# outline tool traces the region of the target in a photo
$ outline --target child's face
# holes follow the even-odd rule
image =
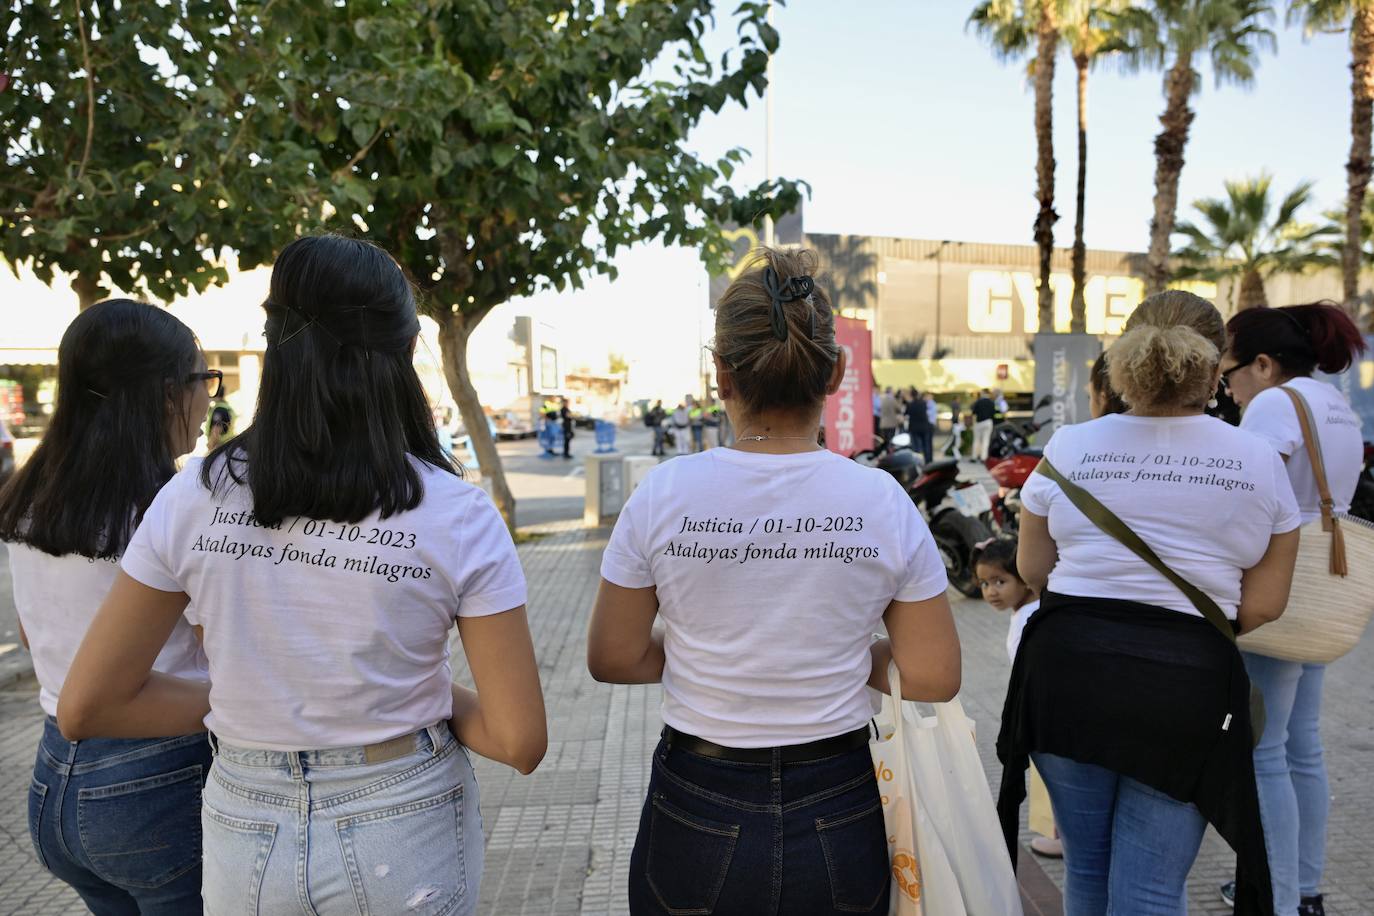
[[[1016,609],[1030,597],[1030,590],[1023,582],[1001,567],[993,564],[979,563],[975,569],[984,600],[997,611],[1004,611]]]

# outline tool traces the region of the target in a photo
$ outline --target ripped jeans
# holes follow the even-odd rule
[[[483,838],[475,777],[468,756],[443,723],[412,735],[413,747],[382,763],[368,763],[363,748],[290,752],[255,750],[219,742],[202,806],[204,854],[203,899],[206,916],[257,914],[264,916],[311,916],[409,914],[416,916],[466,916],[475,912],[483,863]]]

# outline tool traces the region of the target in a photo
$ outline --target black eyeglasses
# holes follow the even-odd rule
[[[204,382],[208,394],[211,399],[220,398],[223,394],[223,372],[219,370],[208,370],[201,372],[191,373],[186,379],[186,383]]]
[[[1229,383],[1229,378],[1231,374],[1252,364],[1257,357],[1252,358],[1236,365],[1227,370],[1223,371],[1220,375],[1220,383],[1223,388],[1229,395],[1231,391]]]

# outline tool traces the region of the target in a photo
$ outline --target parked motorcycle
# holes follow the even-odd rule
[[[960,478],[958,460],[946,459],[923,465],[915,482],[910,485],[908,492],[925,517],[945,565],[950,584],[967,597],[978,597],[980,591],[972,562],[972,555],[975,545],[991,537],[992,532],[985,521],[992,509],[988,493],[977,481]]]
[[[1042,450],[1037,448],[1027,448],[1001,458],[989,457],[985,465],[998,486],[998,492],[991,498],[990,527],[1000,535],[1016,536],[1019,530],[1019,516],[1021,508],[1019,493],[1035,470],[1043,456]]]

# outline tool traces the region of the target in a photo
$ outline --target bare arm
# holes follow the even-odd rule
[[[1046,589],[1049,575],[1058,560],[1057,546],[1049,533],[1047,518],[1027,511],[1023,506],[1020,514],[1017,557],[1017,568],[1023,580],[1038,594],[1043,594]]]
[[[602,579],[589,627],[587,658],[588,669],[594,679],[607,683],[636,684],[659,683],[662,677],[665,660],[662,634],[654,631],[653,626],[659,608],[655,587],[631,589],[615,585]]]
[[[69,740],[103,737],[137,738],[192,734],[204,731],[203,720],[209,711],[209,685],[152,671],[152,667],[190,599],[185,593],[160,591],[141,584],[121,571],[87,632],[69,670],[59,700],[57,715],[59,728]]]
[[[1299,544],[1299,530],[1272,535],[1265,554],[1257,565],[1241,574],[1241,600],[1238,611],[1238,619],[1241,633],[1248,633],[1264,624],[1278,619],[1283,613],[1288,602]]]
[[[889,638],[875,641],[871,650],[873,664],[868,685],[882,692],[890,691],[887,676],[888,661],[895,659],[901,678],[904,699],[931,702],[946,702],[958,693],[961,683],[961,649],[947,596],[941,595],[919,602],[892,601],[883,616]]]
[[[483,756],[509,765],[526,775],[535,770],[547,750],[547,721],[537,665],[524,606],[483,617],[458,617],[458,627],[463,650],[477,690],[453,685],[454,710],[451,725],[456,736],[466,746]]]

